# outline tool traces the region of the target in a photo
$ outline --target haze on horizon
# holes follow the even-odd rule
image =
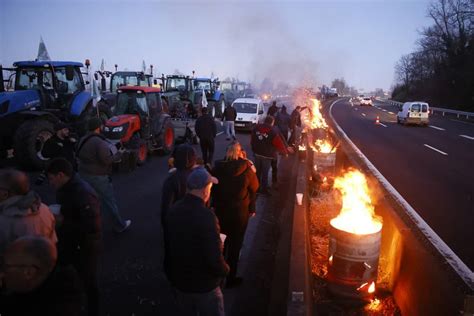
[[[155,75],[173,73],[177,70],[188,75],[194,69],[197,76],[208,76],[212,73],[220,78],[233,77],[259,84],[265,77],[294,85],[302,83],[315,85],[330,84],[333,79],[344,78],[348,84],[362,90],[371,91],[377,88],[390,89],[394,80],[394,66],[401,56],[413,51],[421,29],[432,22],[425,16],[429,0],[411,1],[240,1],[104,1],[2,0],[0,4],[0,63],[6,67],[18,60],[32,60],[36,57],[40,36],[44,39],[47,48],[52,59],[82,61],[89,58],[96,70],[104,58],[107,70],[113,70],[116,63],[120,69],[141,70],[143,59],[148,66],[153,63]]]

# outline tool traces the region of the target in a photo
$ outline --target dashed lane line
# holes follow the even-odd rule
[[[474,137],[466,135],[459,135],[459,136],[467,139],[474,140]]]
[[[365,117],[367,115],[364,113],[361,114]]]
[[[218,136],[224,133],[222,130],[221,132],[217,133],[216,136]]]
[[[426,144],[424,144],[424,146],[443,155],[447,156],[448,154],[438,149]]]
[[[435,129],[443,131],[445,131],[445,129],[443,128],[431,125],[429,125],[429,127]]]
[[[387,113],[394,115],[396,113],[390,112]]]
[[[383,126],[383,127],[387,128],[387,125],[386,125],[382,123],[378,123],[378,124]]]

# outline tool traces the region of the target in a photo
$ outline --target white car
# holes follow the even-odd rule
[[[264,112],[264,106],[262,100],[255,98],[237,98],[232,104],[237,113],[237,117],[235,121],[235,129],[242,129],[251,130],[255,125],[260,122],[263,116]]]
[[[361,99],[360,104],[362,106],[366,105],[370,106],[374,105],[372,103],[372,99],[369,97],[365,97]]]
[[[417,102],[405,102],[401,107],[397,115],[397,123],[402,124],[417,124],[427,126],[429,123],[429,107],[428,103],[416,101]]]

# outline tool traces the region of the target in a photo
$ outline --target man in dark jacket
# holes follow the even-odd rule
[[[241,146],[237,141],[228,146],[226,153],[225,159],[216,161],[215,167],[212,173],[218,179],[219,183],[213,187],[212,196],[217,218],[218,217],[222,233],[227,235],[225,242],[224,251],[227,255],[226,259],[230,267],[230,271],[226,281],[226,286],[229,287],[240,284],[242,279],[237,276],[237,269],[240,251],[242,246],[249,218],[255,215],[256,211],[256,194],[259,185],[257,177],[255,173],[252,169],[252,164],[247,160],[243,158],[243,154]]]
[[[173,155],[173,160],[174,168],[170,172],[168,176],[165,180],[162,187],[161,208],[161,213],[162,225],[164,222],[168,211],[171,206],[185,195],[186,191],[186,184],[187,178],[196,165],[197,158],[193,147],[187,144],[181,144],[175,148]]]
[[[49,182],[57,191],[57,201],[61,206],[61,213],[63,217],[62,225],[57,229],[58,235],[58,249],[59,261],[61,265],[67,265],[72,264],[79,273],[84,285],[87,295],[88,315],[99,315],[99,293],[97,272],[99,255],[102,248],[100,208],[99,200],[93,188],[76,174],[74,174],[72,166],[68,161],[63,158],[57,158],[51,161],[47,169],[47,174]]]
[[[0,315],[5,316],[24,316],[37,315],[60,316],[81,316],[81,304],[82,290],[77,273],[72,266],[64,267],[57,265],[57,254],[55,245],[50,241],[42,237],[34,236],[24,236],[11,243],[6,250],[3,260],[3,266],[0,276],[1,291],[0,296]]]
[[[268,174],[272,160],[277,160],[277,153],[279,152],[285,156],[292,152],[292,149],[286,147],[286,143],[277,129],[274,128],[274,117],[267,115],[263,124],[257,124],[252,132],[251,139],[251,144],[252,150],[255,156],[255,166],[257,170],[257,177],[260,183],[260,192],[267,195],[271,195],[268,189]]]
[[[211,165],[213,161],[213,157],[215,145],[214,139],[215,139],[217,133],[216,126],[214,119],[211,115],[208,114],[208,108],[203,106],[202,110],[202,114],[196,121],[195,125],[195,129],[196,133],[200,140],[200,145],[203,159],[205,164]]]
[[[228,105],[224,111],[223,115],[223,119],[225,122],[225,129],[227,138],[225,139],[230,140],[232,136],[234,140],[236,139],[235,132],[235,121],[237,117],[237,113],[235,109],[232,105]]]
[[[126,231],[131,224],[131,220],[123,220],[120,215],[117,204],[111,178],[112,167],[113,163],[120,160],[121,152],[117,150],[115,146],[107,141],[104,136],[100,134],[102,122],[99,118],[91,118],[88,123],[89,133],[84,136],[80,141],[77,148],[78,168],[81,177],[92,186],[98,195],[101,203],[101,211],[111,218],[113,222],[113,227],[116,232],[120,233]]]
[[[76,140],[70,136],[69,126],[64,123],[59,121],[55,124],[55,128],[56,134],[54,135],[46,141],[42,149],[42,153],[43,157],[52,159],[62,157],[69,161],[74,167],[76,166],[75,157],[75,148]]]
[[[286,106],[283,105],[280,110],[276,115],[275,120],[275,125],[277,126],[285,140],[286,142],[288,139],[288,132],[290,127],[291,121],[290,115],[287,112]]]
[[[165,272],[171,284],[175,287],[179,306],[183,315],[224,315],[224,305],[222,292],[219,285],[230,269],[222,256],[222,245],[218,221],[212,210],[204,205],[210,199],[212,185],[218,183],[217,179],[211,176],[203,167],[193,169],[187,180],[188,193],[170,209],[165,220]]]
[[[268,116],[272,116],[274,117],[278,111],[279,108],[276,105],[276,101],[272,101],[272,105],[268,108],[267,113]]]

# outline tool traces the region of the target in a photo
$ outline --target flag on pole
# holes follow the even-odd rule
[[[38,51],[37,60],[40,61],[50,61],[51,59],[48,52],[42,37],[40,37],[40,41]]]
[[[101,95],[99,89],[99,85],[97,81],[93,76],[90,77],[91,83],[91,94],[93,107],[95,108],[97,107],[97,103],[100,101],[101,97]]]
[[[105,69],[105,63],[104,59],[102,59],[100,69],[102,73]]]
[[[201,103],[202,107],[206,107],[208,106],[208,102],[206,96],[204,88],[202,91],[202,101]]]

